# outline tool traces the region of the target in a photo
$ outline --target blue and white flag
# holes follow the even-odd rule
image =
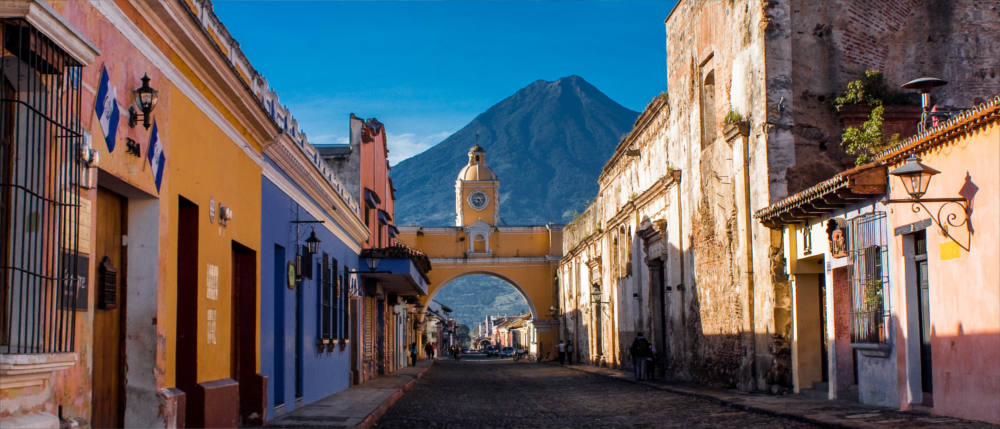
[[[162,149],[162,145],[158,136],[157,123],[154,121],[147,151],[147,160],[152,169],[156,187],[158,193],[160,190],[163,172],[165,167],[165,156]]]
[[[109,76],[105,67],[102,71],[101,77],[95,101],[95,112],[98,116],[100,125],[104,134],[107,147],[109,152],[113,152],[115,145],[115,141],[120,115],[118,104],[116,100],[115,91],[109,80]]]

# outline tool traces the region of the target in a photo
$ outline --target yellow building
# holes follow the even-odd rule
[[[562,238],[562,226],[553,224],[537,226],[508,226],[499,224],[499,179],[486,163],[486,151],[477,145],[470,149],[468,163],[461,170],[456,181],[456,226],[416,226],[400,227],[399,241],[424,253],[431,259],[432,270],[428,274],[430,281],[428,295],[420,300],[425,307],[444,286],[453,280],[471,274],[487,274],[503,279],[515,287],[526,298],[538,336],[535,346],[544,354],[553,350],[558,338],[558,323],[555,318],[557,300],[556,269],[561,256]]]

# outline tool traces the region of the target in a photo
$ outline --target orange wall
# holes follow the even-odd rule
[[[926,229],[932,342],[934,413],[1000,423],[1000,343],[1000,226],[1000,124],[995,123],[957,138],[928,152],[919,154],[925,164],[941,171],[930,183],[926,198],[955,197],[977,187],[973,198],[970,223],[973,229],[970,251],[961,250],[934,225]],[[911,273],[908,285],[907,262],[902,253],[904,236],[897,235],[892,249],[894,285],[893,297],[900,319],[899,335],[900,399],[908,403],[906,371],[907,361],[912,365],[920,357],[908,353],[903,341],[919,339],[919,331],[908,330],[919,317],[916,306],[907,306],[906,289],[914,287]],[[894,204],[890,206],[890,224],[897,227],[929,218],[927,212],[913,213],[910,204]],[[891,197],[895,199],[909,198],[898,178],[890,177]],[[964,243],[970,243],[966,228],[953,228],[949,229]],[[935,216],[940,203],[927,203]],[[890,171],[902,164],[889,166]]]

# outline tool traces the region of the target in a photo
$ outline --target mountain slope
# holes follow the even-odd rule
[[[567,223],[597,191],[596,178],[618,142],[630,129],[638,114],[618,104],[578,76],[569,76],[553,82],[536,81],[488,109],[463,128],[437,145],[393,167],[391,175],[398,192],[395,210],[398,225],[454,225],[454,183],[459,170],[466,164],[468,148],[477,143],[487,151],[487,162],[500,179],[501,224],[514,225],[557,223]]]

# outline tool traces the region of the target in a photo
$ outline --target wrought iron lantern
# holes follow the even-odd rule
[[[951,234],[950,228],[956,228],[968,225],[969,211],[969,201],[965,196],[955,197],[924,198],[928,190],[931,178],[941,172],[922,163],[920,158],[912,153],[902,166],[888,173],[892,175],[898,177],[910,199],[888,199],[887,203],[907,203],[912,204],[912,210],[915,214],[922,209],[930,215],[932,221],[940,228],[941,232],[965,250],[969,250],[968,243],[964,244]],[[935,215],[924,203],[941,203]],[[944,212],[944,208],[951,204],[958,205],[961,211]]]
[[[317,237],[314,230],[310,232],[310,236],[305,240],[309,254],[318,254],[318,247],[321,242]]]
[[[379,264],[379,258],[371,256],[367,257],[365,257],[365,262],[368,267],[370,272],[375,272]]]
[[[941,172],[920,162],[922,160],[912,153],[907,159],[904,165],[890,172],[889,174],[900,178],[907,193],[914,199],[920,199],[927,191],[932,176],[939,174]]]
[[[158,98],[158,91],[149,86],[150,78],[145,74],[141,79],[143,85],[134,91],[136,99],[135,101],[136,105],[129,108],[129,126],[133,128],[141,118],[144,128],[149,129],[150,125],[150,114],[157,104]],[[140,111],[135,110],[137,105]]]

